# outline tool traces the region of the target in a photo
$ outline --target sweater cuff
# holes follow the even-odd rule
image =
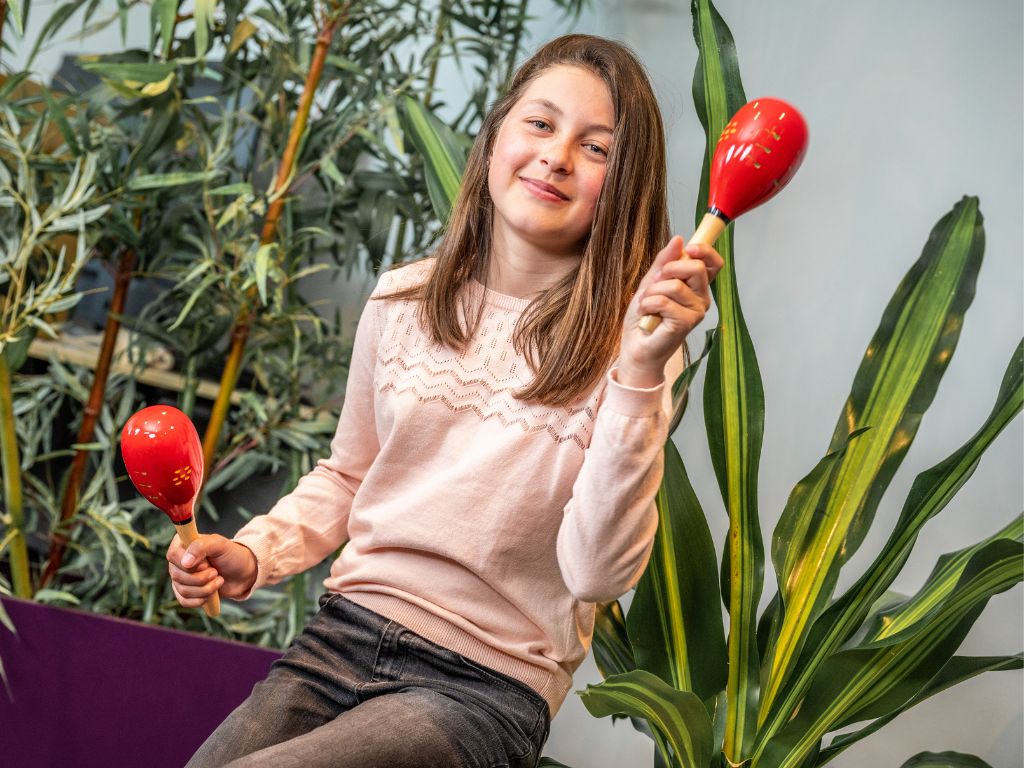
[[[662,409],[663,392],[665,385],[664,381],[652,388],[639,388],[628,386],[619,382],[617,378],[618,365],[614,365],[608,372],[607,377],[608,383],[602,408],[609,408],[618,413],[631,417],[649,417],[657,414]]]
[[[239,601],[247,600],[256,590],[261,588],[267,583],[269,575],[266,565],[271,556],[268,543],[265,538],[253,533],[248,533],[241,531],[231,541],[243,545],[253,553],[256,561],[257,571],[256,578],[250,590],[245,595],[235,598]]]

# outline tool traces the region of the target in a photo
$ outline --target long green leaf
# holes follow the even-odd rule
[[[7,4],[16,30],[20,38],[24,35],[24,20],[21,0],[8,0]]]
[[[982,219],[976,198],[965,197],[935,226],[920,258],[904,278],[886,309],[857,374],[833,436],[832,449],[842,443],[852,431],[868,425],[873,428],[857,440],[843,458],[825,508],[797,532],[795,519],[776,529],[775,536],[791,542],[797,557],[783,585],[783,615],[774,640],[769,673],[761,701],[759,722],[763,722],[791,674],[805,644],[811,625],[829,603],[842,565],[858,547],[870,525],[879,500],[913,440],[921,417],[931,402],[956,345],[965,313],[972,300],[983,249]]]
[[[713,465],[730,520],[728,544],[723,560],[723,587],[728,590],[729,625],[727,694],[729,707],[724,743],[725,754],[734,764],[742,761],[753,746],[759,691],[760,660],[756,640],[757,607],[763,586],[764,553],[757,508],[757,474],[763,434],[764,395],[754,349],[741,311],[734,260],[731,225],[715,244],[725,264],[712,286],[720,318],[715,342],[709,358],[704,391],[704,411]],[[694,0],[692,7],[694,36],[699,53],[693,84],[694,103],[707,137],[696,219],[701,219],[706,205],[710,167],[717,141],[729,119],[745,102],[734,43],[730,31],[710,0]]]
[[[72,0],[63,4],[52,13],[37,36],[25,65],[26,70],[30,69],[40,48],[58,32],[72,14],[83,4],[83,0]]]
[[[603,677],[630,671],[636,668],[633,651],[630,646],[621,605],[617,600],[608,603],[600,603],[595,606],[595,620],[592,645],[595,662]]]
[[[990,538],[955,552],[941,555],[924,585],[914,596],[875,615],[866,625],[866,639],[871,642],[894,639],[904,634],[912,633],[917,624],[928,619],[929,615],[935,611],[955,586],[961,574],[972,556],[991,541],[1000,538],[1020,540],[1024,532],[1024,515],[1019,515]]]
[[[688,401],[689,385],[699,370],[702,362],[710,352],[714,343],[715,329],[709,329],[705,335],[705,342],[703,350],[697,359],[690,362],[672,385],[673,409],[673,416],[669,423],[668,434],[670,439],[681,422]]]
[[[142,83],[156,83],[162,81],[175,70],[177,63],[171,62],[134,63],[101,61],[91,61],[82,56],[81,66],[85,69],[98,75],[117,81],[126,81]]]
[[[204,57],[208,47],[209,31],[212,26],[213,16],[216,0],[195,0],[194,7],[195,29],[195,56],[200,59]]]
[[[759,768],[797,768],[826,733],[839,727],[852,715],[885,715],[894,702],[905,702],[909,705],[950,660],[991,596],[1011,588],[1024,578],[1024,545],[1018,541],[1001,538],[989,543],[971,558],[954,589],[928,620],[916,625],[912,634],[839,652],[823,664],[795,716],[765,747],[756,763]]]
[[[759,735],[763,741],[776,732],[790,717],[824,659],[846,641],[863,622],[872,606],[893,582],[909,555],[921,529],[927,521],[940,512],[973,473],[986,449],[1021,410],[1024,397],[1024,344],[1018,344],[1008,364],[992,411],[982,426],[963,446],[938,464],[922,473],[915,479],[895,529],[875,560],[852,587],[828,608],[815,623],[796,668],[795,677],[773,709],[771,717]]]
[[[585,691],[578,692],[586,708],[595,717],[623,714],[645,718],[666,740],[677,759],[669,765],[690,768],[704,768],[711,759],[713,741],[712,724],[704,705],[694,693],[673,689],[658,677],[643,670],[635,670],[628,673],[611,676],[598,685],[588,685]],[[664,755],[667,760],[672,756]]]
[[[851,745],[877,731],[907,709],[940,692],[985,672],[1013,670],[1024,668],[1024,654],[1019,653],[1013,656],[977,657],[954,656],[925,687],[906,703],[896,702],[888,713],[878,717],[867,726],[854,732],[846,733],[834,738],[827,749],[820,751],[821,763],[829,761]],[[867,719],[864,712],[855,712],[845,718],[840,727]],[[872,707],[877,710],[885,707],[884,701]]]
[[[625,623],[638,667],[657,675],[674,688],[694,692],[702,701],[711,698],[725,687],[727,678],[727,656],[717,580],[717,562],[713,540],[703,511],[690,483],[679,452],[671,440],[665,443],[663,480],[656,499],[659,515],[659,523],[649,563],[637,587]]]
[[[209,181],[216,177],[221,172],[217,170],[194,172],[182,171],[160,174],[141,174],[134,177],[126,184],[126,189],[132,191],[159,189]]]
[[[155,25],[159,23],[161,42],[161,47],[164,57],[168,57],[173,41],[173,35],[178,7],[178,0],[154,0],[151,17],[152,32],[155,32]]]
[[[405,96],[400,103],[400,119],[406,135],[423,159],[427,177],[428,193],[436,214],[442,222],[446,221],[458,192],[465,166],[465,154],[452,131],[415,98]]]

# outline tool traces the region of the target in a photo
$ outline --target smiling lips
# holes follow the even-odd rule
[[[555,187],[539,180],[526,177],[519,177],[527,189],[540,199],[552,201],[566,201],[570,198]]]

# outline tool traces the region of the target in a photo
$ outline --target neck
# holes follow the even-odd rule
[[[492,231],[491,250],[487,266],[486,284],[491,290],[513,297],[530,299],[557,283],[578,266],[582,255],[577,251],[563,253],[553,252],[538,245],[518,238],[503,237],[498,231]]]

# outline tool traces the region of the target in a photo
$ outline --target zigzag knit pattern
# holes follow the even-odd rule
[[[473,414],[481,420],[497,419],[506,427],[529,433],[544,431],[557,443],[572,440],[583,450],[589,445],[598,404],[604,384],[597,385],[588,397],[569,407],[555,407],[522,402],[513,395],[531,381],[533,373],[524,357],[516,353],[512,338],[522,310],[501,305],[527,303],[488,290],[477,282],[467,286],[471,301],[478,301],[483,293],[484,306],[477,334],[464,354],[433,342],[421,329],[417,315],[418,303],[410,300],[386,300],[379,303],[377,321],[380,334],[377,356],[379,393],[391,390],[398,394],[411,393],[422,403],[441,403],[456,414]],[[396,280],[387,290],[403,287]]]

